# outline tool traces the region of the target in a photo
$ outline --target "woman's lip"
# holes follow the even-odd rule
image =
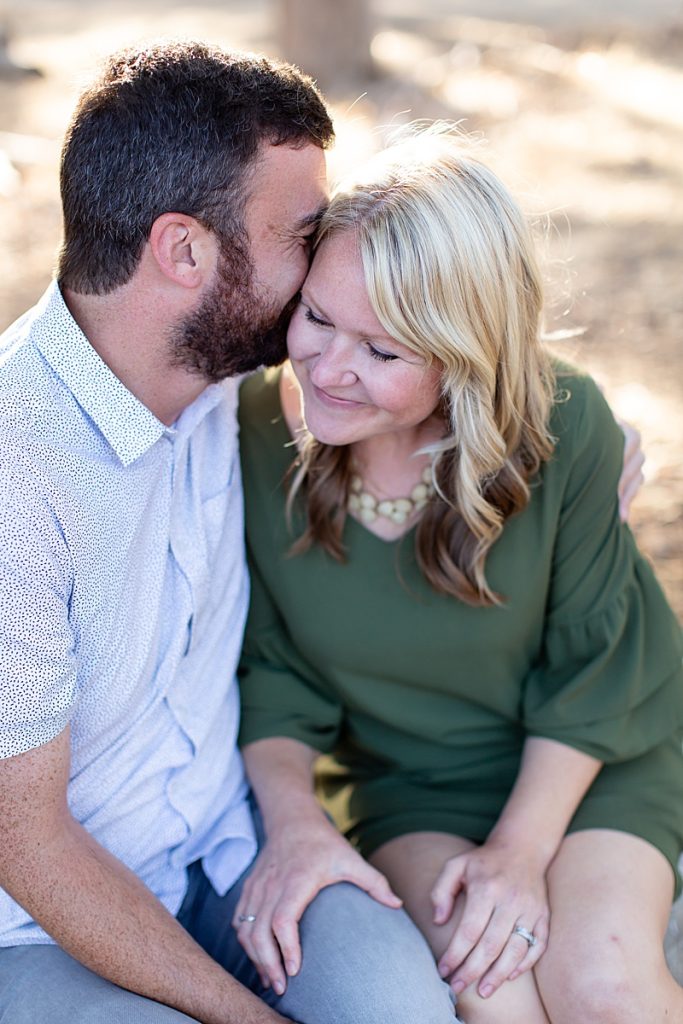
[[[353,400],[340,398],[330,394],[326,391],[312,384],[313,390],[316,398],[325,403],[338,407],[360,407],[363,403]]]

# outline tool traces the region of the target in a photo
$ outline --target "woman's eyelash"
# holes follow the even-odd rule
[[[375,348],[371,344],[367,347],[372,358],[385,362],[396,360],[398,357],[395,355],[383,352]]]
[[[372,358],[382,362],[389,362],[397,359],[398,357],[392,354],[383,352],[368,344],[368,351]],[[316,315],[311,308],[306,306],[304,314],[306,320],[318,326],[329,327],[329,323]]]
[[[324,320],[316,316],[310,308],[306,306],[305,311],[305,318],[310,322],[320,326],[329,326],[329,324]]]

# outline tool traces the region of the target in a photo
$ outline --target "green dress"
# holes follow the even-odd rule
[[[535,480],[526,510],[509,520],[487,559],[487,580],[506,600],[501,607],[476,608],[434,592],[415,565],[412,531],[397,542],[385,542],[348,516],[344,536],[349,561],[341,565],[319,548],[293,558],[287,552],[303,521],[297,512],[291,533],[286,524],[284,479],[295,452],[280,408],[277,372],[250,378],[241,390],[241,441],[252,596],[241,674],[242,743],[273,736],[292,737],[322,752],[318,773],[320,796],[342,831],[367,855],[390,838],[417,830],[443,831],[483,842],[499,815],[515,779],[526,735],[546,737],[585,751],[606,763],[573,818],[570,828],[606,827],[634,833],[658,847],[674,866],[683,844],[683,679],[680,629],[649,567],[617,514],[617,484],[622,461],[623,437],[592,380],[573,371],[560,378],[550,427],[557,440],[554,454]]]

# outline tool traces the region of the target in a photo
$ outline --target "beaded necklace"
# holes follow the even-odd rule
[[[401,497],[393,499],[378,499],[364,488],[363,478],[359,474],[352,475],[347,506],[348,510],[356,515],[365,523],[371,523],[379,517],[384,517],[399,525],[403,524],[413,516],[422,510],[435,493],[432,478],[432,466],[427,466],[423,471],[421,481],[412,490],[409,497]]]

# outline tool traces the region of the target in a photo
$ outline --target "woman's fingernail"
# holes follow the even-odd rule
[[[287,973],[290,977],[296,975],[297,971],[297,966],[293,960],[288,960],[285,965]]]
[[[466,986],[462,980],[457,980],[452,983],[451,987],[453,991],[456,995],[460,995],[464,990]]]
[[[274,991],[279,995],[283,995],[285,991],[285,986],[283,982],[279,980],[276,980],[273,985]]]
[[[450,972],[449,967],[445,964],[439,964],[438,969],[439,975],[443,978],[447,977]]]
[[[479,994],[482,998],[486,999],[493,993],[494,989],[492,985],[488,984],[483,986],[479,989]]]

